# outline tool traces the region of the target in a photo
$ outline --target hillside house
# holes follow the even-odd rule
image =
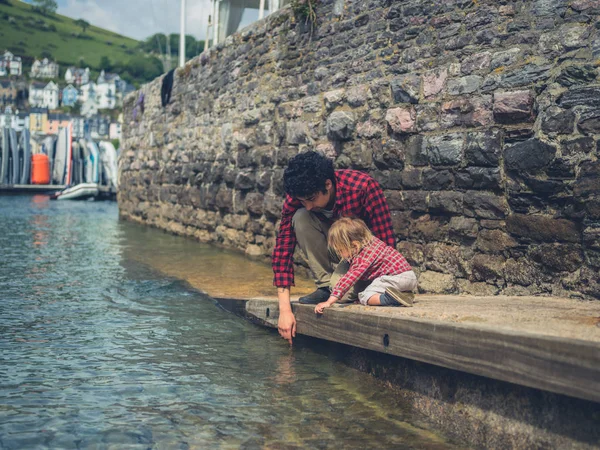
[[[0,80],[0,107],[4,108],[9,105],[13,105],[17,99],[17,94],[18,94],[16,85],[10,80]]]
[[[45,134],[50,134],[54,135],[58,134],[59,129],[68,126],[71,122],[71,116],[65,114],[55,113],[49,113],[47,123],[45,130],[44,129]]]
[[[32,134],[43,134],[45,129],[47,128],[48,113],[48,109],[42,108],[31,108],[29,112],[29,129]]]
[[[78,96],[79,92],[73,85],[69,85],[63,89],[62,94],[62,106],[71,106],[75,105],[78,99]]]
[[[42,107],[52,109],[58,108],[59,104],[59,87],[52,81],[46,84],[42,82],[32,82],[30,86],[29,95],[29,104],[33,107]]]
[[[88,68],[83,69],[74,67],[69,67],[65,73],[65,81],[70,84],[77,86],[81,86],[89,83],[90,79],[90,69]]]
[[[58,78],[59,74],[59,65],[55,62],[50,61],[46,57],[42,60],[36,59],[32,65],[30,76],[33,78]]]
[[[16,57],[10,51],[5,51],[5,53],[0,56],[0,76],[22,76],[22,61],[20,57]]]
[[[0,129],[4,127],[12,128],[19,132],[23,131],[25,129],[29,129],[29,114],[25,112],[20,112],[17,110],[13,111],[13,109],[11,106],[7,106],[4,110],[4,114],[0,114]]]
[[[122,134],[122,126],[120,122],[112,122],[110,123],[109,132],[109,139],[113,140],[116,139],[121,140]]]
[[[90,136],[93,140],[94,139],[108,138],[109,134],[110,122],[110,118],[99,115],[94,116],[89,118],[87,122],[89,128]]]
[[[86,119],[82,116],[72,116],[72,133],[74,138],[77,139],[85,138],[87,129]]]

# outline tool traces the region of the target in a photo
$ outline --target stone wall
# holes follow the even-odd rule
[[[176,71],[172,99],[164,109],[160,101],[161,78],[143,87],[144,110],[138,104],[139,92],[126,98],[124,135],[120,169],[119,205],[121,217],[257,255],[271,255],[282,201],[282,171],[291,156],[308,149],[317,149],[334,158],[337,167],[369,171],[381,184],[389,200],[400,249],[419,272],[421,292],[484,294],[548,294],[600,298],[600,164],[597,140],[600,136],[600,20],[599,0],[448,0],[444,1],[326,0],[318,2],[318,23],[313,27],[294,18],[291,9],[284,9],[229,39]]]

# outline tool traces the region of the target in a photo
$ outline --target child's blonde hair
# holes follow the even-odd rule
[[[372,241],[373,235],[365,223],[360,219],[347,217],[343,217],[334,222],[330,228],[328,234],[328,247],[340,257],[342,251],[354,256]],[[353,242],[358,242],[359,248],[357,249],[353,246]]]

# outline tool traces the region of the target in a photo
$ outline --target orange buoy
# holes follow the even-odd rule
[[[50,183],[50,168],[49,159],[47,155],[43,154],[32,154],[31,177],[31,184],[40,184],[44,185]]]

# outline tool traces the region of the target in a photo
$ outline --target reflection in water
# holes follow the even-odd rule
[[[45,204],[43,215],[30,197],[0,197],[0,444],[0,448],[143,448],[448,448],[448,444],[430,431],[369,377],[344,366],[300,343],[292,349],[273,331],[254,326],[218,308],[211,299],[186,284],[159,274],[140,262],[154,256],[166,266],[191,265],[190,272],[200,269],[205,249],[214,277],[224,252],[196,247],[189,241],[118,222],[116,205],[109,203],[54,202]],[[43,245],[36,245],[36,232],[44,232]]]
[[[155,229],[145,228],[131,224],[123,224],[122,228],[127,244],[125,251],[126,257],[147,264],[165,274],[187,281],[194,287],[208,293],[213,297],[247,298],[277,295],[272,283],[273,273],[270,264],[251,262],[241,254],[230,252],[197,242],[171,235]],[[293,289],[293,295],[303,295],[311,292],[316,288],[313,281],[296,276],[296,285]]]

